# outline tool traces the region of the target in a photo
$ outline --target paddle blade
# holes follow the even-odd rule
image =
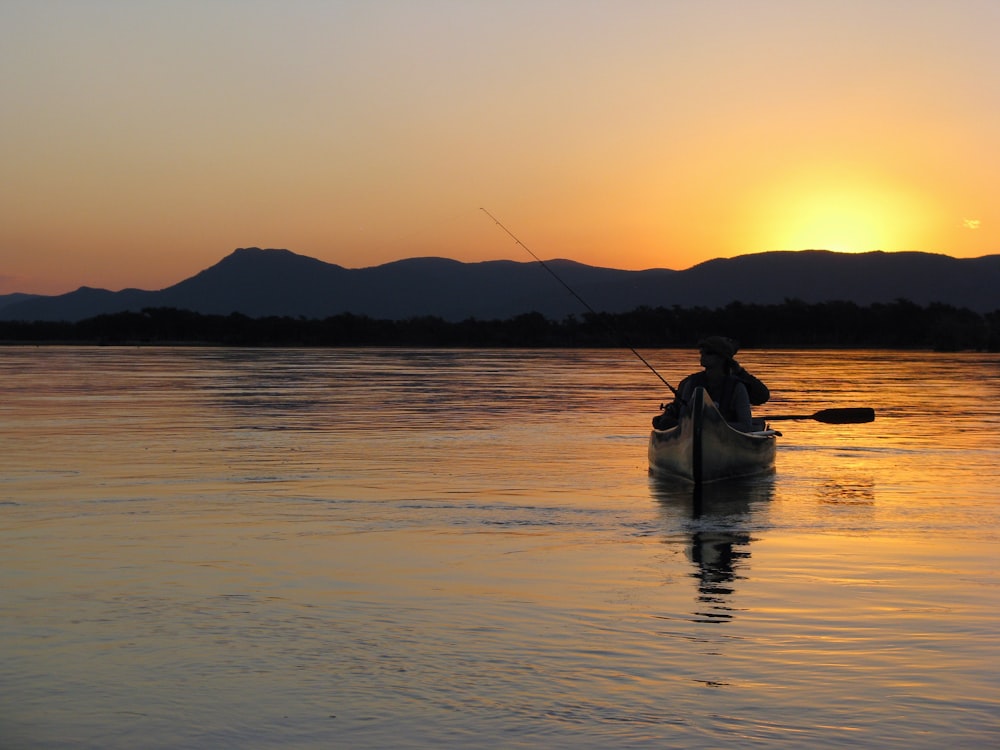
[[[817,412],[813,415],[813,419],[824,423],[833,424],[846,424],[867,423],[875,420],[875,414],[874,409],[867,407],[852,407],[848,408],[833,408],[821,410]]]
[[[792,420],[813,420],[829,424],[854,424],[871,422],[875,420],[875,414],[874,409],[867,407],[849,407],[845,408],[832,408],[821,410],[811,415],[779,415],[765,417],[765,421]]]

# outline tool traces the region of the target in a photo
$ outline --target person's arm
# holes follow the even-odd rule
[[[682,380],[674,394],[675,396],[673,401],[665,407],[663,413],[653,418],[653,426],[657,429],[667,429],[676,426],[681,416],[686,410],[687,403],[690,398],[691,389],[690,385],[691,380],[690,376]]]
[[[770,391],[766,385],[742,367],[736,360],[732,360],[732,372],[746,388],[750,404],[757,406],[764,404],[770,399]]]

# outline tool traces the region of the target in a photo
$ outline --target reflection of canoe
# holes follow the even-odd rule
[[[653,430],[650,436],[648,451],[649,469],[654,475],[679,477],[696,483],[709,482],[732,477],[745,476],[765,472],[774,467],[777,432],[769,429],[757,432],[744,433],[732,428],[726,421],[702,388],[697,388],[691,400],[691,407],[676,427],[665,430]]]

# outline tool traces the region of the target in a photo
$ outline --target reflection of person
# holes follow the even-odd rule
[[[697,585],[697,608],[692,612],[696,622],[717,623],[732,620],[738,610],[733,601],[740,581],[750,579],[751,545],[761,525],[755,515],[766,510],[773,497],[775,483],[760,476],[694,486],[676,480],[650,477],[650,491],[662,514],[664,540],[671,544],[687,538],[685,553],[692,566],[690,570]]]
[[[707,531],[697,531],[692,534],[690,553],[690,560],[698,567],[700,601],[725,605],[728,596],[733,594],[737,571],[742,561],[750,557],[749,546],[752,538],[748,533],[726,529]]]
[[[727,421],[736,429],[747,432],[753,429],[751,406],[765,403],[771,395],[767,386],[747,371],[734,358],[739,346],[733,340],[722,336],[711,336],[699,341],[700,362],[704,370],[693,374],[681,381],[676,392],[675,400],[664,409],[664,413],[654,418],[653,426],[658,429],[667,429],[676,425],[679,418],[684,414],[696,388],[703,387]]]

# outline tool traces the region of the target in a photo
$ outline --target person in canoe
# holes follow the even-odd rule
[[[668,429],[677,425],[697,387],[703,387],[715,403],[726,420],[736,429],[747,432],[755,429],[752,418],[751,405],[761,405],[769,399],[770,393],[766,385],[743,368],[734,358],[738,350],[737,342],[722,336],[710,336],[698,342],[700,354],[700,363],[704,369],[685,378],[678,386],[674,401],[666,406],[663,413],[653,418],[653,426],[657,429]]]

